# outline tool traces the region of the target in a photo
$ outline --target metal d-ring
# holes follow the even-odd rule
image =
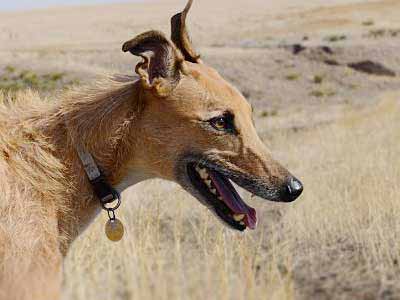
[[[109,219],[110,220],[112,221],[116,220],[115,211],[114,209],[111,209],[107,210],[107,211]]]
[[[111,211],[114,216],[115,219],[115,216],[114,211],[118,209],[120,207],[121,203],[121,198],[119,193],[115,190],[112,191],[114,197],[113,201],[105,203],[102,203],[102,205],[103,209],[107,211],[110,216],[110,213]],[[113,206],[111,207],[107,207],[107,204],[110,204],[116,201],[118,202]]]

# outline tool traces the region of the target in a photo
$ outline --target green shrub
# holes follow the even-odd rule
[[[9,65],[4,68],[2,74],[0,71],[0,90],[7,92],[15,92],[19,90],[30,89],[38,90],[40,92],[49,92],[53,91],[58,88],[62,88],[66,86],[79,84],[79,80],[75,79],[66,80],[66,74],[58,72],[43,74],[38,74],[32,70],[23,70],[19,71],[14,67]]]

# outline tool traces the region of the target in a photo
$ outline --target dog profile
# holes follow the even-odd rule
[[[257,224],[256,210],[245,203],[233,186],[233,182],[254,194],[270,201],[293,202],[303,191],[302,183],[275,160],[257,135],[252,116],[252,108],[239,91],[221,77],[217,71],[204,63],[191,44],[186,27],[186,17],[192,4],[191,0],[183,11],[171,19],[172,31],[171,39],[158,31],[146,32],[124,43],[123,51],[141,57],[142,61],[136,67],[136,76],[115,76],[88,88],[81,87],[68,92],[53,102],[45,101],[32,91],[20,92],[11,100],[9,96],[1,95],[0,120],[0,179],[2,190],[0,201],[0,299],[58,299],[60,295],[62,261],[71,243],[101,211],[99,196],[102,187],[112,187],[118,194],[128,187],[150,178],[159,178],[176,182],[203,204],[225,224],[235,230],[255,229]],[[88,155],[98,169],[102,181],[93,182],[80,153]]]

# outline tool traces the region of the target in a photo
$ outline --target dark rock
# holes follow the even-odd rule
[[[354,63],[349,63],[348,66],[349,67],[357,71],[369,74],[371,74],[379,76],[384,76],[395,77],[396,73],[383,65],[377,62],[369,61],[371,60],[365,60],[367,61],[362,61]]]
[[[305,50],[307,48],[300,44],[293,44],[292,47],[292,52],[295,56],[296,55]]]
[[[243,96],[248,99],[251,97],[251,92],[248,90],[243,90],[241,91]]]
[[[334,54],[334,53],[331,47],[327,46],[321,46],[320,48],[323,52],[331,55]]]
[[[291,52],[292,52],[293,55],[296,55],[303,51],[307,49],[305,46],[296,43],[296,44],[285,45],[281,45],[278,47],[283,48]]]
[[[331,66],[339,66],[340,64],[340,63],[333,59],[328,59],[324,60],[324,63]]]

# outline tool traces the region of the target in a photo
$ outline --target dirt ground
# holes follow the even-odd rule
[[[237,85],[259,111],[260,128],[306,127],[331,120],[349,105],[363,105],[373,103],[381,93],[400,89],[400,77],[374,76],[353,70],[347,64],[368,60],[382,64],[400,75],[400,58],[398,54],[400,37],[400,2],[395,0],[375,1],[317,1],[253,1],[205,1],[195,3],[190,18],[190,26],[193,39],[205,61],[214,66],[228,79]],[[86,82],[106,73],[132,73],[136,59],[120,51],[122,43],[137,34],[154,28],[169,32],[169,17],[180,7],[184,5],[184,1],[163,1],[150,3],[56,8],[26,12],[1,13],[0,34],[0,68],[9,64],[25,69],[33,69],[38,72],[63,71]],[[293,54],[293,45],[307,48],[297,54]],[[261,116],[272,115],[271,122]]]

